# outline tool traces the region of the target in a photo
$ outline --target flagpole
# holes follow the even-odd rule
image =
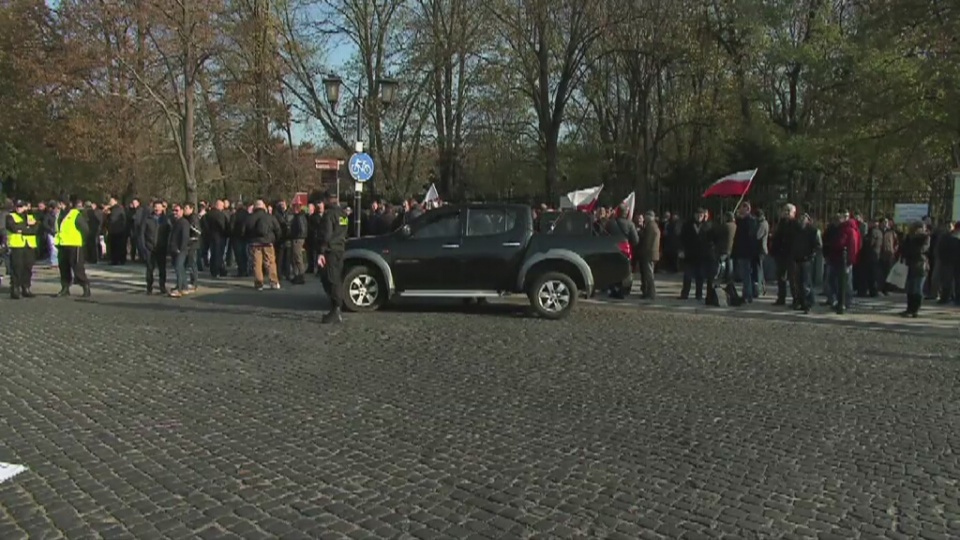
[[[751,175],[750,179],[746,188],[740,197],[740,198],[734,208],[735,213],[739,208],[749,190],[752,186],[752,182],[758,170],[759,169],[755,169],[753,175]]]

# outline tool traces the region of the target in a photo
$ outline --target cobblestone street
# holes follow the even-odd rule
[[[724,316],[698,311],[637,308],[637,303],[586,302],[566,321],[550,322],[526,317],[519,301],[476,308],[416,306],[348,318],[342,327],[321,327],[317,285],[265,294],[222,284],[180,302],[96,287],[92,300],[40,298],[15,302],[0,298],[1,427],[0,460],[30,469],[0,486],[0,540],[47,538],[720,538],[956,538],[960,531],[960,355],[955,324],[853,322],[838,324],[763,316]],[[55,284],[39,284],[37,292],[56,292]]]

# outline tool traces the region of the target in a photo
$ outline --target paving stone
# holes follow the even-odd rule
[[[106,291],[89,300],[40,298],[17,304],[16,316],[0,324],[0,371],[6,378],[0,401],[6,431],[2,460],[27,465],[30,471],[0,486],[0,538],[426,538],[621,537],[640,538],[867,537],[954,538],[960,531],[960,493],[947,481],[960,473],[957,435],[951,428],[960,398],[956,336],[886,325],[743,316],[627,305],[582,304],[567,321],[549,322],[523,316],[520,300],[466,310],[456,305],[401,306],[371,315],[347,315],[344,326],[320,327],[316,284],[268,294],[228,287],[179,301]]]

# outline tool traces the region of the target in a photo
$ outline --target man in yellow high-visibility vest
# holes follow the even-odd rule
[[[89,281],[85,272],[83,243],[89,232],[89,227],[83,213],[83,203],[78,197],[71,197],[72,208],[60,214],[60,221],[54,243],[58,250],[58,259],[61,281],[61,290],[57,296],[69,296],[70,284],[75,283],[83,287],[83,297],[90,297]]]
[[[35,297],[31,290],[32,273],[36,255],[38,223],[24,201],[17,201],[13,212],[6,217],[7,243],[10,250],[11,274],[10,297],[14,299]]]

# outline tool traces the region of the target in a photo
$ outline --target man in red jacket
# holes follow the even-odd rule
[[[850,308],[853,290],[852,268],[858,259],[861,242],[859,231],[859,225],[855,219],[851,219],[848,212],[844,211],[838,213],[839,224],[837,233],[827,250],[828,254],[827,262],[831,279],[831,290],[836,297],[830,299],[832,306],[840,313]]]

